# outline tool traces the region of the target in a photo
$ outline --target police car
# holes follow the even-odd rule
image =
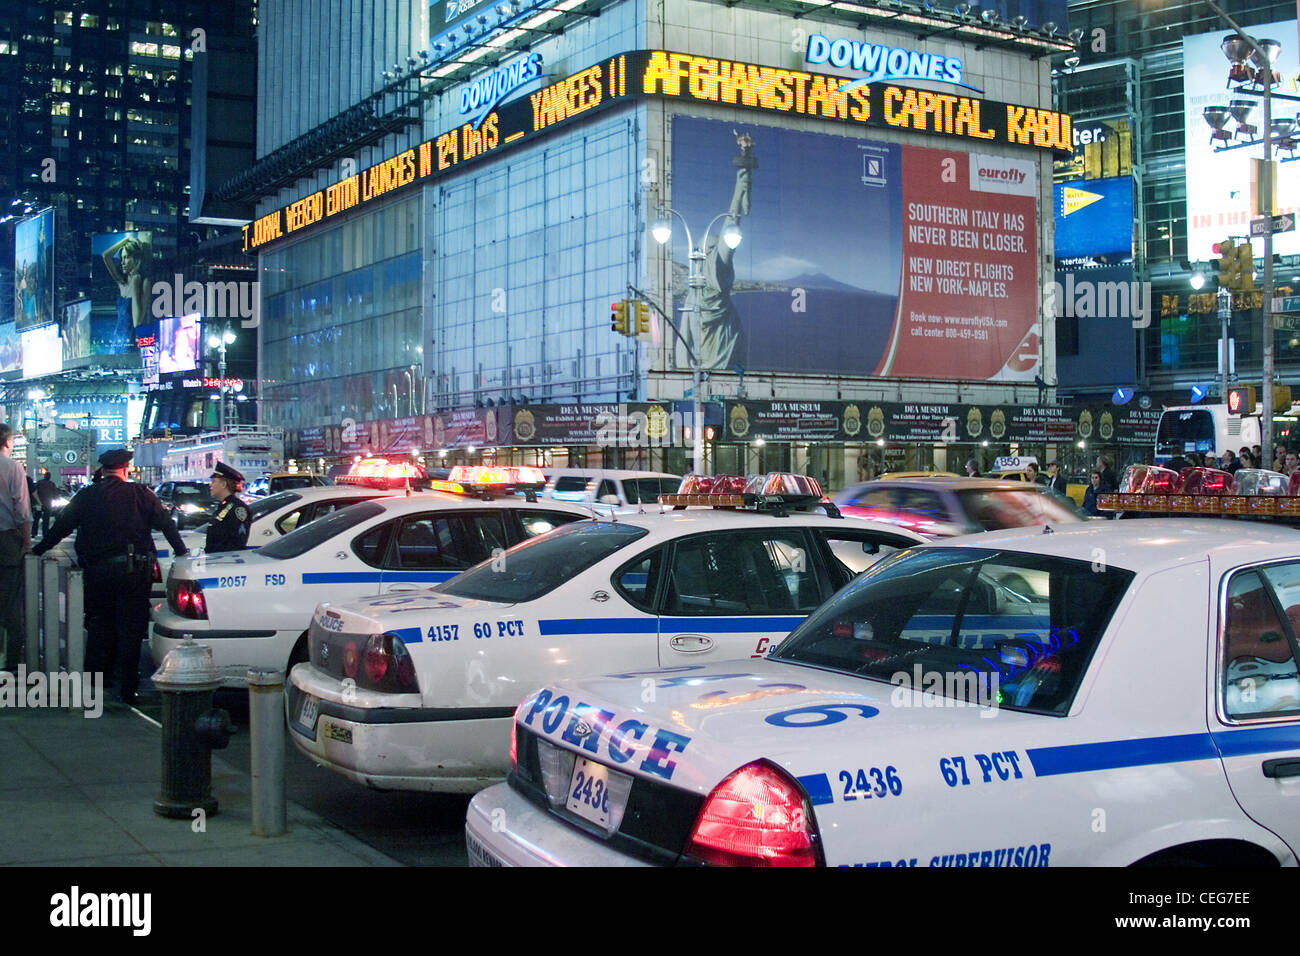
[[[791,509],[822,499],[815,481],[799,476],[773,475],[748,481],[738,476],[682,480],[682,491],[639,513],[577,522],[527,542],[429,592],[318,607],[309,632],[310,661],[292,669],[286,701],[291,737],[300,750],[320,764],[375,788],[472,792],[507,774],[510,716],[525,693],[539,682],[558,677],[762,656],[831,594],[884,555],[923,539],[898,528]]]
[[[210,645],[229,686],[240,686],[249,667],[286,670],[292,662],[306,658],[306,631],[316,605],[323,600],[345,600],[397,591],[417,590],[441,582],[522,540],[590,515],[585,509],[557,502],[533,502],[513,496],[481,500],[491,486],[512,492],[517,486],[542,487],[542,476],[533,469],[477,469],[463,474],[458,482],[441,482],[442,491],[361,501],[314,520],[256,549],[174,561],[166,586],[166,601],[153,605],[151,647],[154,661],[160,663],[168,652],[189,637]],[[327,488],[320,491],[340,494],[343,488]],[[306,488],[291,494],[306,496]]]
[[[594,679],[553,681],[527,696],[514,715],[510,781],[476,795],[467,812],[470,861],[482,864],[707,864],[815,866],[1045,866],[1153,864],[1296,865],[1300,840],[1300,531],[1261,523],[1170,519],[1080,524],[1052,532],[1019,528],[911,548],[876,566],[815,612],[766,659],[652,671],[629,668]]]

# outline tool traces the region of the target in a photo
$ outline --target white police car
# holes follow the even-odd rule
[[[165,602],[153,605],[151,647],[155,663],[188,637],[212,646],[214,661],[232,687],[242,684],[248,668],[283,669],[306,657],[306,632],[316,605],[323,600],[345,600],[397,591],[417,590],[441,582],[520,541],[589,515],[584,509],[558,502],[532,502],[513,496],[483,501],[467,493],[425,492],[408,496],[375,498],[337,510],[254,550],[176,560],[167,581]],[[482,491],[484,486],[466,484],[462,490]],[[338,494],[344,488],[320,489]]]
[[[311,759],[352,779],[377,788],[472,792],[507,774],[510,716],[528,689],[551,678],[737,658],[762,657],[813,609],[881,556],[924,539],[893,527],[805,512],[695,509],[665,511],[651,505],[648,512],[574,523],[509,551],[428,592],[318,607],[309,632],[310,661],[292,669],[286,702],[292,740]],[[686,494],[672,501],[736,505],[745,495],[722,499]]]
[[[886,866],[1042,866],[1158,864],[1295,865],[1300,845],[1300,532],[1264,524],[1199,520],[1093,522],[1048,534],[1037,529],[994,532],[908,550],[872,569],[809,617],[765,660],[614,673],[598,678],[552,682],[523,701],[513,720],[515,767],[508,781],[476,795],[467,813],[470,860],[481,864],[692,864]]]

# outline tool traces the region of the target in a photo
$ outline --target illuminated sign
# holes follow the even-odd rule
[[[833,66],[866,73],[867,75],[838,87],[841,92],[866,84],[900,80],[924,80],[949,83],[981,92],[983,91],[962,82],[962,61],[958,58],[840,38],[832,40],[821,34],[811,34],[805,56],[806,62],[816,64],[829,63]]]
[[[500,100],[521,86],[541,76],[541,59],[539,54],[532,53],[506,67],[495,71],[468,84],[461,89],[459,112],[465,114],[481,110],[479,117],[471,125],[476,130]]]
[[[654,49],[617,55],[488,112],[477,124],[465,123],[243,226],[243,250],[256,252],[310,226],[414,184],[425,184],[462,166],[527,143],[546,132],[614,104],[647,98],[730,106],[774,115],[817,118],[868,128],[880,128],[1066,153],[1074,148],[1070,116],[1048,109],[1003,103],[960,94],[928,91],[883,82],[841,90],[844,78]]]

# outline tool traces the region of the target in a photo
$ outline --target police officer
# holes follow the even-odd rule
[[[221,503],[207,530],[205,552],[209,554],[243,550],[247,542],[251,520],[251,514],[247,506],[235,493],[243,488],[244,476],[229,465],[218,463],[211,478],[211,495]]]
[[[132,452],[119,448],[100,455],[102,479],[78,492],[31,553],[41,555],[76,530],[75,551],[84,571],[87,640],[85,671],[116,674],[118,697],[123,703],[133,704],[138,683],[140,647],[148,628],[152,571],[156,557],[151,530],[163,531],[177,558],[188,551],[175,525],[154,493],[143,485],[126,481]]]

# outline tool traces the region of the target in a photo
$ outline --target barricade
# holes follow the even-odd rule
[[[32,673],[39,671],[51,674],[64,670],[70,673],[83,672],[85,655],[84,602],[84,574],[66,554],[51,553],[40,557],[28,554],[24,559],[24,588],[27,672]]]

